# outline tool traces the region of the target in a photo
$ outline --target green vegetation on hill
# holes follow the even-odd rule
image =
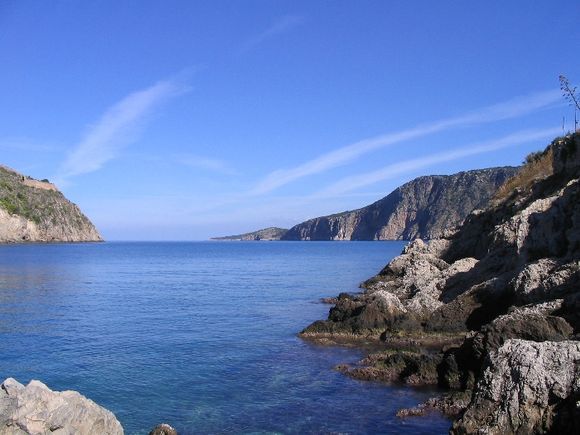
[[[76,205],[67,200],[61,192],[57,190],[55,186],[44,180],[40,181],[25,176],[6,167],[0,166],[0,208],[5,210],[9,214],[0,220],[0,242],[35,241],[97,241],[101,239],[95,227]],[[18,217],[26,219],[16,224]],[[26,224],[26,220],[30,222],[32,226]]]
[[[39,224],[47,220],[53,221],[54,207],[57,202],[65,197],[58,191],[38,189],[24,184],[23,179],[24,177],[19,174],[0,167],[0,207],[4,208],[8,213],[18,215]]]

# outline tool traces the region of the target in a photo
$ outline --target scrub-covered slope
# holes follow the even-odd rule
[[[95,227],[76,205],[67,200],[57,188],[46,180],[40,181],[32,179],[4,166],[0,166],[0,243],[37,242],[78,242],[101,241],[101,237]]]

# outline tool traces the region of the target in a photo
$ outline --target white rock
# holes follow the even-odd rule
[[[123,435],[123,429],[114,414],[74,391],[54,392],[41,382],[33,380],[26,386],[22,385],[12,378],[7,378],[0,387],[0,435],[21,435],[25,434],[36,435],[85,435]]]

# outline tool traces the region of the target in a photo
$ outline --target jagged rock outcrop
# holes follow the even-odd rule
[[[412,383],[433,383],[462,393],[456,407],[448,405],[456,400],[451,396],[400,414],[413,415],[431,407],[465,409],[465,395],[474,392],[463,419],[455,428],[460,433],[502,433],[576,433],[580,427],[578,372],[580,364],[577,341],[580,334],[580,133],[556,140],[506,184],[486,209],[472,212],[455,232],[446,238],[426,243],[419,239],[411,243],[376,276],[363,283],[364,293],[356,295],[340,295],[327,320],[314,322],[301,333],[302,337],[329,342],[330,337],[347,336],[352,339],[380,337],[388,352],[367,358],[355,367],[341,367],[341,371],[362,379],[397,379]],[[532,367],[535,357],[539,366]]]
[[[52,184],[45,180],[41,181],[32,179],[4,166],[0,166],[0,243],[41,242],[86,242],[103,241],[95,227],[76,205],[67,200],[61,192]]]
[[[274,227],[271,227],[263,229],[257,231],[236,235],[217,237],[210,238],[211,240],[232,241],[271,241],[280,240],[288,230],[286,229]]]
[[[503,167],[462,172],[447,176],[425,176],[417,178],[399,187],[387,196],[372,204],[360,209],[311,219],[293,227],[284,234],[282,240],[411,240],[417,238],[431,239],[441,237],[464,220],[467,215],[474,210],[485,207],[500,185],[517,172],[517,168]]]
[[[45,434],[64,435],[74,434],[85,435],[99,434],[104,435],[123,435],[123,429],[114,414],[74,391],[54,392],[42,383],[34,380],[25,386],[8,377],[2,384],[0,388],[0,435],[23,435],[28,434],[41,435]]]

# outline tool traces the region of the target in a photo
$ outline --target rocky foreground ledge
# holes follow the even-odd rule
[[[0,435],[123,435],[124,431],[120,423],[113,413],[75,391],[56,392],[51,390],[42,382],[35,380],[30,381],[28,385],[24,386],[12,378],[7,378],[0,386]],[[158,425],[150,431],[149,435],[177,435],[176,429],[164,423]]]
[[[121,425],[113,414],[75,391],[54,392],[41,382],[34,380],[25,386],[8,377],[1,385],[0,390],[0,435],[49,434],[59,435],[80,434],[122,435],[124,433]]]
[[[300,333],[303,338],[322,343],[362,342],[380,344],[382,350],[370,354],[357,365],[336,367],[344,373],[359,379],[402,382],[411,385],[436,385],[450,391],[445,396],[432,399],[416,408],[399,411],[401,417],[425,414],[435,408],[455,417],[451,433],[521,434],[536,433],[580,433],[580,202],[580,136],[576,134],[557,139],[543,152],[529,156],[526,165],[500,189],[489,207],[472,213],[461,226],[447,238],[425,242],[418,240],[411,243],[376,276],[363,283],[364,293],[355,295],[340,294],[326,320],[315,322]]]

